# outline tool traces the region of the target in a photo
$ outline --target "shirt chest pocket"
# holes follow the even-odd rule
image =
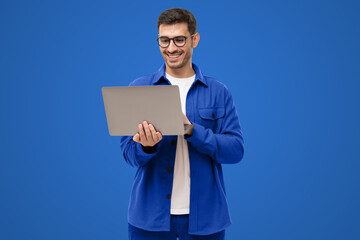
[[[198,108],[199,118],[199,124],[205,127],[210,129],[215,133],[219,133],[221,129],[222,122],[225,114],[225,108],[223,107],[210,107],[208,108]]]

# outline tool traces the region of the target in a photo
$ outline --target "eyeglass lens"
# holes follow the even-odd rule
[[[178,37],[173,38],[173,41],[176,46],[180,47],[185,45],[186,41],[186,37],[182,36],[178,36]],[[172,39],[165,37],[160,37],[159,40],[159,45],[162,47],[168,47],[170,43],[170,40]]]

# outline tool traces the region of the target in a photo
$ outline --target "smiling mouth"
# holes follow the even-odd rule
[[[181,56],[183,54],[181,53],[171,54],[167,53],[167,55],[170,59],[174,59],[174,60]]]

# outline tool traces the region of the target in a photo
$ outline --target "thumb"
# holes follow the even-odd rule
[[[141,142],[140,141],[139,133],[136,133],[133,138],[133,141],[137,142]]]

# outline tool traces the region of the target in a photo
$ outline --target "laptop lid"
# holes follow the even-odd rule
[[[120,87],[103,87],[102,91],[105,109],[109,132],[110,136],[134,136],[138,131],[138,125],[145,120],[152,124],[163,135],[184,135],[184,129],[179,90],[178,86],[168,85],[162,85],[160,86],[142,86]]]

